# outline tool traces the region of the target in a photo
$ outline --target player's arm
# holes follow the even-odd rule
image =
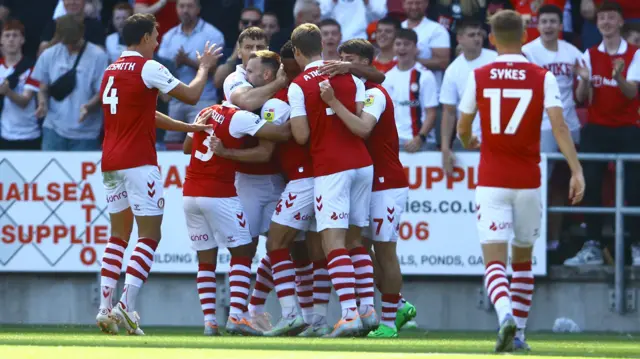
[[[158,0],[155,4],[151,5],[143,4],[136,2],[134,6],[134,13],[144,13],[155,14],[162,10],[166,4],[167,4],[168,0]]]
[[[216,44],[211,45],[211,47],[207,41],[204,52],[199,58],[199,67],[194,79],[187,85],[179,81],[177,85],[172,90],[167,92],[170,96],[190,105],[196,105],[199,100],[201,95],[208,80],[209,74],[212,68],[216,66],[218,60],[221,56],[222,49],[220,47],[216,48]]]
[[[254,147],[245,149],[227,149],[220,143],[218,143],[213,152],[218,156],[228,159],[240,162],[257,163],[267,163],[271,158],[275,148],[275,142],[262,139],[260,139],[258,145]]]
[[[329,83],[324,83],[321,86],[321,96],[323,100],[330,107],[349,129],[352,133],[364,139],[368,138],[383,111],[386,104],[386,100],[383,94],[378,89],[374,89],[379,95],[370,90],[367,96],[369,96],[365,102],[365,109],[359,117],[350,111],[335,97],[333,89]],[[374,110],[368,108],[376,106]]]
[[[212,125],[204,125],[197,121],[195,123],[189,124],[179,121],[175,120],[168,116],[160,112],[156,111],[155,118],[155,123],[157,128],[169,131],[184,132],[200,132],[212,127]]]
[[[303,145],[308,142],[310,135],[310,130],[305,105],[304,94],[300,86],[293,82],[289,87],[288,92],[288,98],[291,109],[290,118],[289,122],[291,127],[291,132],[294,139],[298,144]]]
[[[471,72],[459,105],[459,109],[461,113],[457,125],[457,129],[458,137],[465,148],[471,148],[473,144],[472,128],[472,124],[477,112],[476,91],[476,84],[474,72]]]
[[[550,71],[545,75],[544,88],[545,94],[544,98],[546,111],[549,117],[553,133],[559,148],[567,160],[572,173],[582,173],[582,168],[577,156],[577,152],[569,130],[563,115],[563,109],[559,89],[556,78]]]
[[[254,88],[247,86],[240,87],[232,91],[230,97],[230,102],[244,110],[250,111],[254,111],[260,108],[277,92],[286,86],[288,82],[286,76],[282,70],[279,70],[275,80],[263,86]]]
[[[185,137],[185,139],[183,143],[183,153],[186,154],[191,154],[192,149],[193,139],[190,133]]]

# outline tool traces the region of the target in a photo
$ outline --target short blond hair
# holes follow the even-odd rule
[[[291,36],[292,45],[302,53],[302,55],[308,58],[322,54],[322,38],[320,30],[316,24],[306,23],[295,28]]]
[[[262,65],[266,65],[274,71],[278,70],[281,62],[280,57],[277,53],[269,50],[260,50],[251,54],[250,59],[259,58]]]
[[[520,14],[512,10],[501,10],[492,16],[490,21],[491,31],[496,40],[496,42],[505,45],[520,44],[524,33],[524,22]]]

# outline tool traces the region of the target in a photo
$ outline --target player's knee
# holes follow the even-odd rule
[[[256,251],[256,247],[254,243],[250,243],[242,245],[232,248],[228,248],[229,251],[232,257],[248,257],[253,258],[255,255]]]

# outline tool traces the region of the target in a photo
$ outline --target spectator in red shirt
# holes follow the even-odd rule
[[[147,13],[154,14],[159,25],[158,31],[159,33],[158,42],[161,42],[162,36],[170,29],[178,25],[179,21],[177,14],[175,0],[134,0],[134,13]]]

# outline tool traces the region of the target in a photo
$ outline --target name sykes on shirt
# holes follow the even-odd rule
[[[490,80],[526,80],[526,70],[522,69],[502,69],[492,68],[490,71]]]
[[[135,71],[135,69],[136,63],[130,62],[121,62],[119,63],[114,63],[108,66],[106,70],[109,71]]]

